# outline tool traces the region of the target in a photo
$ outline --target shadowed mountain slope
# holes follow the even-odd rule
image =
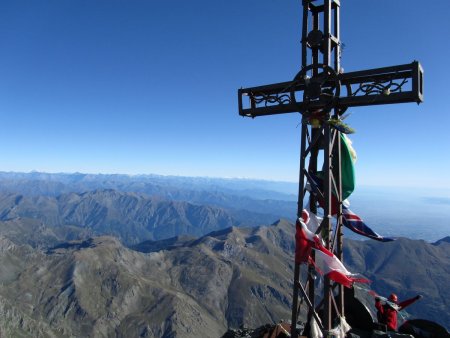
[[[79,228],[77,233],[93,235],[113,235],[119,238],[126,244],[135,244],[148,239],[162,239],[185,234],[200,236],[211,231],[243,224],[223,208],[198,205],[186,202],[176,201],[170,201],[135,193],[125,193],[112,190],[98,190],[93,192],[64,194],[56,198],[44,196],[26,197],[14,194],[0,194],[0,219],[5,222],[13,220],[23,219],[27,222],[40,222],[60,236],[64,240],[73,239],[75,228]]]
[[[288,317],[290,286],[291,259],[276,243],[288,234],[283,227],[274,226],[248,229],[229,228],[170,249],[147,253],[137,252],[124,247],[113,237],[100,237],[86,241],[61,244],[44,252],[33,249],[26,245],[18,245],[5,238],[1,242],[0,250],[3,269],[0,280],[3,285],[0,289],[0,307],[7,308],[8,315],[0,320],[0,326],[7,335],[16,331],[25,336],[33,336],[32,332],[38,332],[41,337],[199,337],[220,337],[229,326],[236,327],[242,324],[251,326]]]
[[[43,337],[220,337],[229,327],[236,328],[242,325],[254,327],[290,318],[293,268],[294,226],[285,220],[274,225],[249,228],[232,227],[212,232],[199,238],[183,237],[144,242],[129,249],[112,237],[99,237],[87,240],[59,244],[46,250],[33,249],[29,245],[18,242],[19,238],[0,237],[0,307],[6,315],[0,318],[0,327],[5,336]],[[421,293],[425,298],[407,309],[413,318],[428,318],[449,327],[446,283],[450,278],[449,266],[450,243],[429,244],[423,241],[401,239],[392,243],[346,241],[345,262],[350,271],[362,273],[373,281],[372,288],[383,296],[395,291],[401,299]],[[368,306],[372,307],[373,298],[367,297]]]
[[[450,307],[450,291],[448,284],[450,277],[450,243],[440,241],[438,245],[428,243],[422,240],[413,240],[401,238],[393,242],[380,243],[373,241],[347,241],[347,245],[344,251],[345,263],[355,271],[363,272],[366,277],[372,280],[371,288],[383,296],[387,297],[394,291],[401,301],[419,294],[423,294],[424,298],[405,310],[413,317],[432,320],[450,327],[450,319],[447,312]],[[374,304],[369,304],[374,311]]]

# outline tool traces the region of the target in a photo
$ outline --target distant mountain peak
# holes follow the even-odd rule
[[[284,228],[282,229],[287,230],[292,231],[294,228],[292,222],[286,219],[283,219],[283,218],[273,223],[272,224],[273,227]]]
[[[450,243],[450,236],[447,236],[439,240],[432,244],[434,245],[438,245],[442,243]]]

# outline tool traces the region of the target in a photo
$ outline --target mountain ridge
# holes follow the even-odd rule
[[[0,283],[0,306],[9,309],[11,324],[25,321],[27,326],[40,331],[47,329],[55,337],[73,336],[78,337],[95,336],[94,332],[108,336],[124,337],[128,336],[167,337],[221,336],[228,328],[253,327],[290,318],[292,285],[294,240],[294,225],[286,220],[281,220],[270,226],[246,227],[231,227],[215,231],[197,238],[180,236],[126,249],[118,239],[108,236],[96,237],[85,240],[59,244],[44,250],[0,236]],[[381,243],[374,241],[347,241],[344,262],[350,271],[362,273],[373,281],[371,288],[381,295],[386,295],[395,290],[401,299],[420,293],[425,298],[407,310],[412,317],[427,318],[450,326],[445,310],[449,306],[444,300],[450,296],[440,280],[448,280],[450,273],[442,263],[449,262],[450,247],[446,244],[436,246],[430,243],[403,238],[391,243]],[[411,262],[411,247],[416,252],[410,270],[399,269],[398,262]],[[366,291],[366,306],[374,312],[373,300]],[[21,331],[20,327],[3,323],[0,318],[0,326]],[[424,278],[436,280],[433,284],[423,282]],[[413,280],[410,271],[416,271]],[[439,263],[439,269],[431,269]],[[300,318],[305,316],[304,308]]]
[[[217,190],[208,191],[193,187],[192,181],[179,179],[180,192],[161,177],[152,182],[123,183],[115,177],[105,177],[99,185],[98,176],[75,175],[66,177],[87,190],[56,193],[75,186],[53,181],[47,185],[38,180],[30,185],[26,175],[13,184],[0,172],[0,309],[5,315],[0,321],[0,334],[28,337],[33,332],[43,337],[128,336],[160,337],[221,336],[227,329],[241,326],[254,327],[290,318],[292,289],[294,238],[295,228],[288,218],[273,222],[277,213],[267,213],[286,202],[249,198],[245,189],[235,194],[231,181],[229,189],[214,180],[201,183],[210,188],[217,184]],[[408,309],[411,316],[431,319],[450,327],[445,315],[450,295],[445,286],[450,278],[448,267],[450,259],[450,237],[446,236],[432,243],[404,238],[389,243],[345,240],[344,263],[350,271],[362,274],[372,281],[371,289],[385,296],[395,291],[402,300],[418,293],[425,295],[421,301]],[[358,289],[369,309],[374,313],[373,300],[366,287]],[[20,180],[25,193],[6,192]],[[287,201],[286,211],[296,203]],[[322,282],[319,276],[316,280],[318,291]],[[120,191],[131,187],[135,191]],[[232,207],[219,207],[221,203]],[[154,195],[147,195],[145,188]]]
[[[57,198],[44,196],[30,197],[12,194],[0,194],[0,220],[6,222],[14,220],[27,219],[39,221],[54,232],[60,230],[64,227],[78,227],[80,231],[84,231],[92,235],[111,234],[116,235],[128,244],[135,244],[146,239],[157,239],[166,238],[181,234],[191,234],[199,236],[212,230],[242,224],[223,208],[198,205],[182,201],[168,201],[158,197],[150,197],[143,194],[133,193],[125,193],[110,189],[79,193],[72,193],[61,195]]]

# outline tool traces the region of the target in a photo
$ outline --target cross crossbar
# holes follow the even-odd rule
[[[293,81],[284,82],[261,86],[238,89],[239,112],[240,116],[252,117],[299,112],[313,111],[330,107],[341,109],[351,107],[412,102],[423,103],[423,69],[419,62],[415,61],[409,64],[358,71],[347,73],[324,75],[323,72],[311,78],[299,72]],[[340,91],[342,87],[346,89],[348,95],[340,96],[325,90],[331,88]],[[314,99],[310,99],[312,91],[317,91]],[[244,103],[246,96],[248,101]],[[411,85],[406,86],[407,82]]]

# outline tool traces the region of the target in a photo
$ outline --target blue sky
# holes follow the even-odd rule
[[[231,0],[227,1],[121,0],[5,0],[0,2],[0,144],[1,171],[24,171],[114,173],[259,178],[292,181],[298,178],[299,129],[300,115],[294,114],[247,119],[239,117],[237,109],[237,88],[291,80],[300,68],[301,2],[292,0]],[[425,102],[419,106],[414,103],[351,109],[352,114],[346,121],[358,131],[352,137],[358,155],[357,182],[363,185],[450,188],[450,155],[449,109],[450,49],[446,41],[450,33],[450,0],[428,2],[413,0],[342,0],[341,37],[345,46],[342,62],[345,72],[420,61],[425,69]]]

